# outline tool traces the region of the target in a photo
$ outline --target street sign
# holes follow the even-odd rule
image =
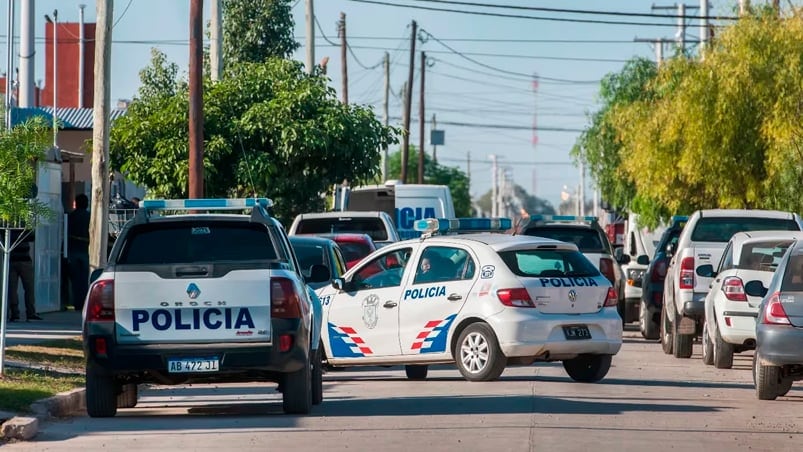
[[[445,144],[445,130],[436,130],[432,129],[430,135],[430,145],[436,146],[440,146]]]

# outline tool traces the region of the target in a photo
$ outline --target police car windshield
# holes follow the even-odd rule
[[[500,252],[499,255],[511,271],[518,276],[529,277],[595,277],[600,275],[599,271],[582,253],[573,250],[545,249],[536,249],[534,250],[520,250]]]
[[[130,230],[116,263],[124,265],[167,264],[219,261],[252,261],[275,260],[277,255],[269,234],[264,225],[242,222],[220,221],[178,221],[169,223],[152,223],[136,226]]]
[[[388,240],[388,236],[384,224],[381,219],[376,217],[366,218],[354,218],[346,217],[344,218],[313,218],[301,220],[298,224],[295,233],[298,234],[320,234],[343,233],[361,233],[368,234],[373,240],[378,241]]]
[[[577,245],[580,251],[584,253],[608,253],[597,231],[591,228],[585,227],[563,226],[538,226],[526,229],[525,235],[543,237],[570,243]]]

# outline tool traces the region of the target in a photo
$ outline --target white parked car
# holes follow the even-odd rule
[[[460,235],[435,235],[447,233],[494,229],[502,231],[512,228],[510,219],[430,219],[417,221],[416,228],[424,233],[421,238],[391,244],[374,252],[330,285],[317,290],[324,307],[323,345],[328,366],[339,367],[366,365],[404,365],[409,379],[425,379],[428,365],[455,362],[464,378],[471,381],[497,380],[508,363],[526,365],[536,361],[561,361],[572,380],[587,382],[599,381],[608,373],[613,356],[622,348],[621,320],[616,310],[616,294],[608,280],[573,244],[537,237],[485,232]]]
[[[768,286],[780,261],[788,247],[796,240],[803,239],[803,232],[795,231],[753,231],[735,233],[726,245],[721,259],[716,270],[709,264],[698,267],[697,272],[700,276],[714,278],[705,301],[705,322],[702,334],[703,349],[702,358],[705,363],[723,369],[732,368],[734,353],[755,349],[756,339],[756,317],[762,297],[748,295],[745,291],[745,283],[757,280]]]

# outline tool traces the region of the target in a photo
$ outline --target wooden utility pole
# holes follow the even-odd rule
[[[340,14],[340,20],[338,24],[338,31],[341,42],[340,49],[341,47],[341,59],[342,63],[341,67],[342,87],[342,101],[344,104],[348,104],[348,76],[347,57],[348,51],[347,47],[346,26],[346,15],[342,11]]]
[[[314,21],[315,17],[314,12],[314,5],[313,0],[305,0],[305,14],[306,36],[306,58],[305,69],[308,74],[312,74],[314,69],[315,51],[315,32]]]
[[[203,0],[191,0],[190,9],[190,41],[189,74],[189,198],[204,198],[203,142],[203,87],[202,83],[203,77],[202,69],[203,55]]]
[[[386,127],[389,125],[389,105],[390,83],[390,61],[389,52],[386,51],[384,58],[384,91],[383,114],[383,122]],[[386,142],[383,146],[382,161],[382,177],[384,183],[388,178],[388,146]]]
[[[93,136],[91,171],[92,183],[89,237],[90,237],[89,258],[90,271],[106,266],[108,250],[108,223],[110,174],[109,163],[110,101],[111,58],[113,7],[113,0],[96,0],[95,56],[94,73]]]
[[[217,81],[221,79],[222,69],[222,0],[210,0],[211,9],[210,20],[210,73],[212,81]]]
[[[418,170],[418,183],[423,185],[424,181],[425,149],[425,83],[426,61],[426,53],[421,51],[420,65],[421,63],[420,73],[419,123],[419,134],[420,132],[419,143]]]
[[[410,132],[411,107],[412,99],[412,90],[414,74],[415,52],[415,47],[417,32],[417,23],[412,20],[411,28],[412,26],[409,70],[408,75],[408,80],[406,84],[407,88],[404,95],[403,134],[402,141],[401,176],[402,183],[407,183],[408,164],[409,158]]]

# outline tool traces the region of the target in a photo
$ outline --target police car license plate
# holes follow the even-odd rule
[[[216,357],[205,357],[201,358],[174,358],[168,359],[168,369],[170,373],[210,372],[215,372],[219,370],[219,359]]]
[[[572,325],[570,326],[562,326],[563,330],[566,340],[583,340],[592,338],[589,330],[586,325]]]

